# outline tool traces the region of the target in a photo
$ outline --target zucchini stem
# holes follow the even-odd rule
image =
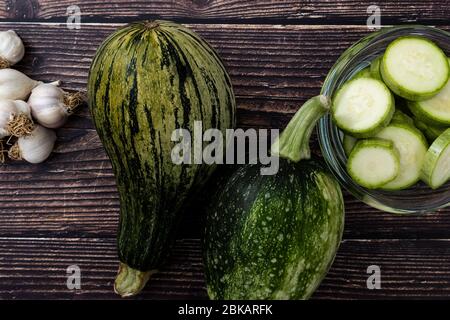
[[[329,111],[330,107],[330,99],[323,95],[319,95],[310,99],[298,110],[285,129],[271,146],[271,154],[296,162],[297,162],[303,159],[309,159],[311,155],[309,144],[312,132],[319,119]]]
[[[136,295],[143,289],[150,278],[152,274],[156,272],[156,270],[149,271],[145,272],[134,269],[125,264],[121,262],[119,268],[119,269],[114,285],[114,289],[115,293],[119,294],[123,298],[130,297]]]

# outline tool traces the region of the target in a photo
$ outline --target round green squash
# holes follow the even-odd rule
[[[306,299],[310,297],[325,276],[335,256],[341,240],[344,226],[344,204],[341,190],[337,181],[328,171],[323,161],[317,158],[311,158],[309,143],[313,129],[318,119],[329,111],[331,103],[329,98],[321,95],[309,99],[297,112],[280,135],[271,146],[271,156],[279,156],[279,169],[276,175],[261,175],[260,165],[242,166],[230,176],[217,181],[220,185],[213,197],[208,210],[204,246],[204,257],[208,294],[213,299]]]
[[[180,213],[185,203],[206,181],[214,169],[213,165],[199,164],[173,164],[170,152],[176,143],[170,139],[175,129],[187,129],[193,135],[194,121],[202,121],[203,131],[212,128],[220,129],[225,136],[225,130],[235,126],[235,100],[230,79],[218,55],[202,38],[187,28],[175,23],[164,21],[132,23],[115,32],[107,38],[98,50],[90,70],[88,84],[88,96],[90,109],[96,129],[111,161],[116,178],[120,199],[121,212],[118,233],[118,251],[121,264],[115,284],[115,291],[123,296],[134,295],[140,291],[152,273],[159,268],[167,254]]]
[[[208,295],[213,299],[245,299],[304,299],[309,298],[325,276],[335,256],[342,237],[344,222],[344,206],[340,186],[320,159],[304,160],[296,162],[280,158],[278,174],[274,175],[260,175],[260,165],[242,166],[227,178],[214,196],[208,208],[204,246],[204,256]]]

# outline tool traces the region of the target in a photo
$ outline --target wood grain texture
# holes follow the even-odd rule
[[[82,15],[82,21],[93,22],[129,21],[143,19],[172,19],[185,22],[199,21],[217,23],[225,22],[265,23],[276,23],[280,22],[289,23],[354,23],[365,24],[369,14],[366,9],[372,5],[377,5],[381,8],[382,23],[386,24],[403,22],[442,23],[446,24],[450,13],[449,2],[433,0],[423,1],[414,0],[382,1],[340,0],[336,1],[318,0],[263,0],[251,1],[229,0],[187,0],[175,1],[157,0],[153,1],[135,0],[130,1],[118,0],[101,1],[79,0],[75,2],[68,0],[7,0],[0,3],[0,18],[6,18],[12,20],[35,20],[66,21],[68,14],[67,7],[76,4],[80,8]]]
[[[54,239],[49,238],[37,239],[0,238],[0,299],[54,298],[63,299],[97,298],[110,299],[118,299],[113,290],[113,282],[118,268],[115,239],[88,239],[76,238]],[[200,244],[199,240],[180,240],[173,249],[173,254],[164,270],[152,278],[152,285],[139,299],[149,298],[166,299],[186,299],[205,298],[205,289]],[[66,285],[67,275],[67,267],[71,265],[78,265],[81,270],[81,290],[68,290]]]
[[[450,294],[450,272],[447,267],[450,263],[450,247],[449,240],[422,240],[418,241],[402,240],[346,240],[342,244],[334,263],[326,278],[314,295],[312,299],[405,298],[444,298]],[[31,298],[52,299],[94,299],[100,297],[106,299],[119,299],[113,292],[112,287],[117,268],[117,259],[114,239],[78,238],[55,239],[51,238],[0,238],[0,299],[27,299]],[[183,239],[176,242],[170,258],[160,272],[154,275],[138,299],[207,299],[206,293],[200,241],[193,239]],[[68,290],[66,285],[67,277],[67,266],[76,265],[81,268],[81,290]],[[367,268],[371,265],[378,265],[381,271],[381,290],[367,290],[366,281],[368,277]]]
[[[0,199],[0,235],[6,237],[35,237],[50,236],[55,238],[80,237],[114,238],[118,222],[119,206],[117,191],[113,180],[89,180],[90,184],[79,187],[70,184],[70,180],[59,182],[54,182],[52,187],[43,184],[37,176],[32,188],[13,187],[9,190],[3,189]],[[345,198],[346,214],[346,224],[344,234],[344,239],[450,239],[450,210],[446,209],[439,212],[425,215],[399,216],[381,212],[363,204],[347,194]],[[184,215],[182,227],[177,234],[178,238],[190,237],[195,238],[201,237],[203,226],[203,216],[199,209],[195,210],[190,209]]]

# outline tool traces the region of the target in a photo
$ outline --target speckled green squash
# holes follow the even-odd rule
[[[172,132],[178,128],[188,129],[193,135],[194,121],[202,121],[204,131],[210,128],[219,128],[225,135],[225,130],[235,126],[235,100],[230,80],[220,59],[213,49],[195,33],[181,25],[165,21],[133,23],[112,34],[99,48],[91,67],[88,84],[89,103],[95,126],[112,163],[120,195],[121,211],[118,239],[119,258],[122,263],[116,283],[116,291],[123,296],[136,294],[145,285],[151,270],[158,269],[167,253],[180,210],[190,195],[202,185],[214,170],[214,166],[204,164],[176,165],[171,161],[171,152],[176,143],[171,141]]]
[[[341,190],[337,182],[325,168],[320,159],[304,160],[297,163],[281,159],[279,172],[272,176],[262,176],[258,165],[241,167],[231,175],[214,197],[208,210],[204,248],[208,295],[213,299],[305,299],[311,296],[326,274],[334,258],[341,240],[344,222],[344,208]]]

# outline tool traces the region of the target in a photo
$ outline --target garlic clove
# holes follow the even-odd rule
[[[0,68],[3,68],[11,66],[19,62],[23,57],[25,53],[25,49],[22,41],[18,35],[12,30],[0,32]]]
[[[17,100],[13,101],[16,107],[18,113],[22,113],[24,114],[31,119],[32,118],[31,113],[31,108],[27,102],[20,100]]]
[[[17,146],[20,158],[25,160],[30,163],[36,164],[41,163],[47,159],[50,155],[53,150],[56,139],[56,135],[54,131],[39,125],[36,125],[34,129],[30,135],[24,136],[19,138],[17,142]]]
[[[41,84],[32,90],[32,92],[28,100],[28,104],[30,105],[33,116],[38,123],[48,128],[59,128],[67,121],[69,114],[67,106],[65,104],[65,99],[66,93],[61,89],[51,84]]]
[[[33,80],[24,74],[16,70],[12,69],[0,69],[0,99],[21,100],[26,100],[30,94],[33,88],[34,88],[43,82]]]

